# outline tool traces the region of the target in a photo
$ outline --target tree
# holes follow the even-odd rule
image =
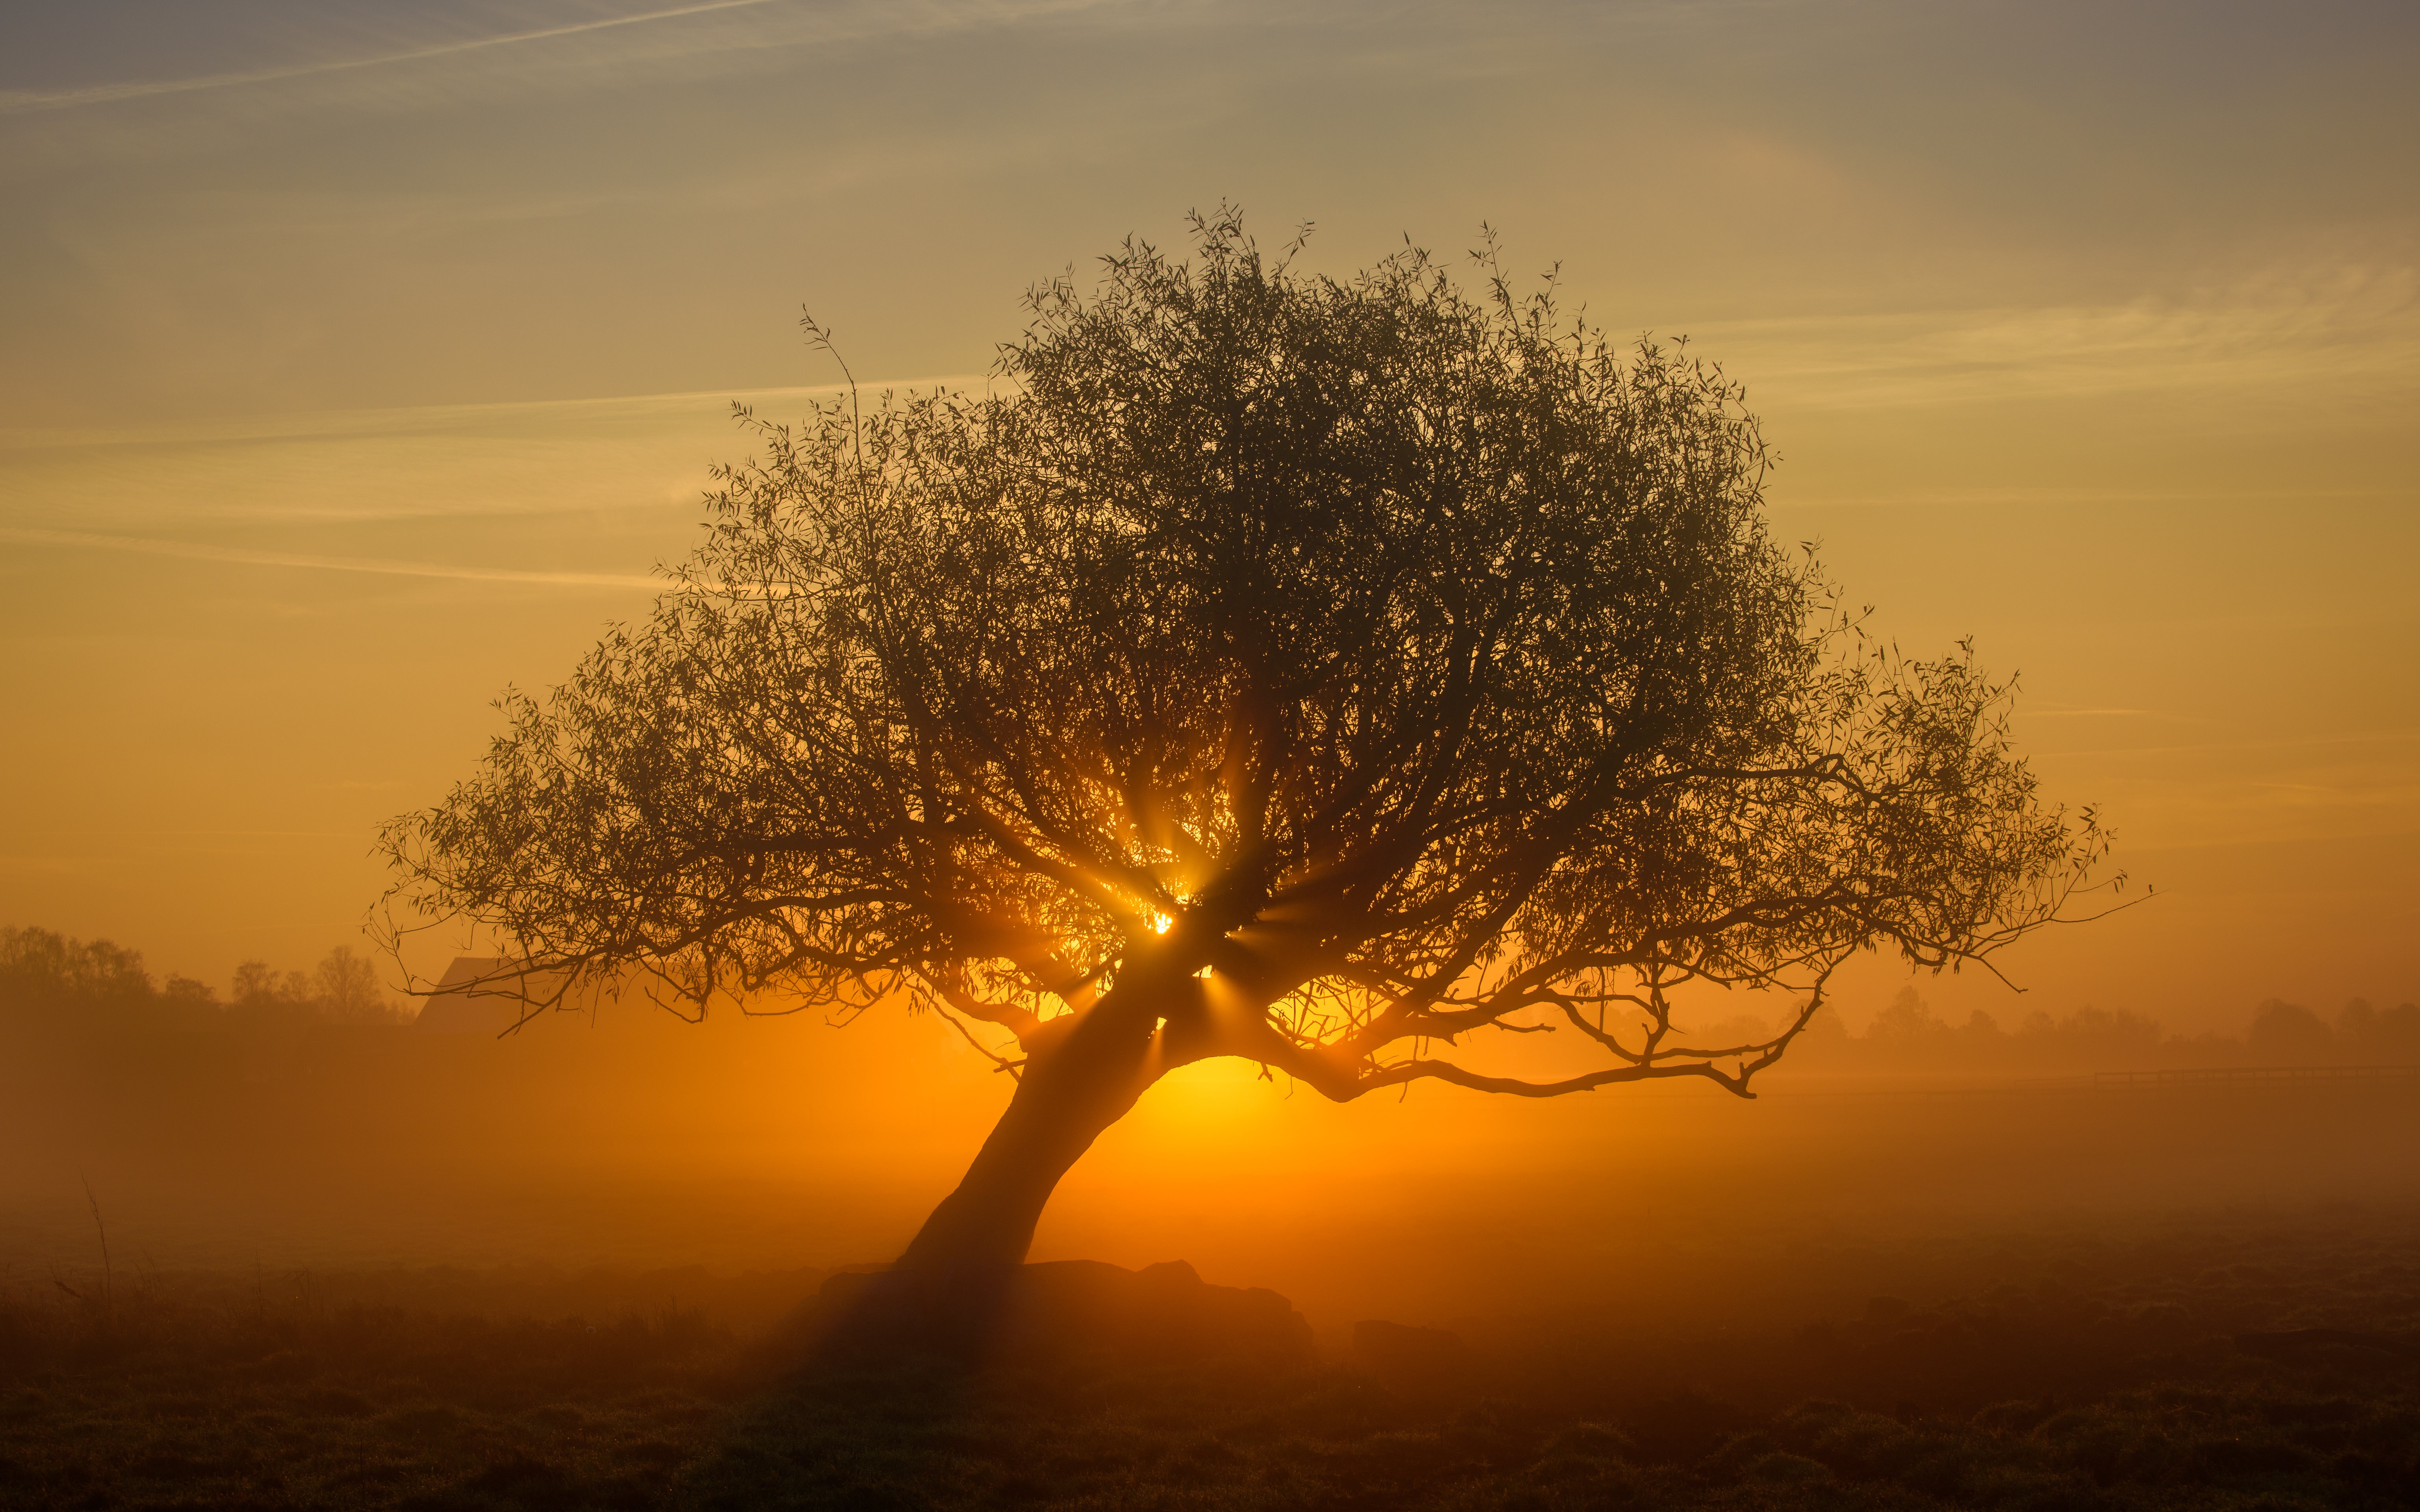
[[[254,959],[240,963],[233,973],[232,1000],[236,1006],[255,1010],[298,1010],[310,1004],[312,995],[310,978],[299,971],[289,970],[281,976],[264,961]]]
[[[2317,1063],[2331,1059],[2335,1037],[2328,1024],[2305,1007],[2272,997],[2258,1004],[2247,1036],[2250,1050],[2261,1059],[2280,1063]]]
[[[718,471],[706,536],[644,625],[617,629],[546,700],[506,695],[507,726],[473,779],[384,831],[399,921],[469,920],[509,952],[493,981],[543,1009],[604,984],[702,1011],[717,996],[776,994],[850,1015],[890,999],[942,1015],[1018,1077],[1000,1123],[902,1257],[911,1272],[1019,1261],[1059,1177],[1161,1074],[1204,1057],[1244,1057],[1342,1101],[1418,1080],[1540,1098],[1685,1075],[1743,1094],[1810,1020],[1831,970],[1868,947],[1936,970],[1978,960],[2058,915],[2103,848],[2092,817],[2044,809],[2004,732],[2008,692],[1960,654],[1916,661],[1869,639],[1804,550],[1774,544],[1761,514],[1767,452],[1737,385],[1675,346],[1621,350],[1482,261],[1479,298],[1410,249],[1347,281],[1298,275],[1226,215],[1197,222],[1193,265],[1129,239],[1089,296],[1063,280],[1036,290],[1024,337],[1002,348],[997,391],[828,405],[796,430],[754,422],[761,458]],[[1787,987],[1804,1003],[1756,1043],[1695,1043],[1672,1023],[1676,990]],[[1468,1051],[1488,1031],[1563,1030],[1598,1063],[1543,1079],[1488,1071]]]
[[[153,989],[141,952],[121,948],[107,940],[80,941],[43,928],[0,926],[0,992],[11,996],[130,1000],[147,998]]]
[[[338,945],[319,963],[313,975],[314,998],[323,1015],[336,1023],[377,1025],[394,1023],[396,1017],[382,988],[374,964],[349,947]]]

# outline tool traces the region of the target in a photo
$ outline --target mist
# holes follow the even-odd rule
[[[2328,1020],[2282,1001],[2247,1007],[2241,1035],[2166,1036],[2146,1016],[2093,1011],[2020,1025],[1944,1024],[1909,987],[1852,1035],[1833,1011],[1749,1101],[1699,1086],[1630,1088],[1538,1103],[1429,1087],[1339,1105],[1246,1062],[1208,1061],[1168,1078],[1099,1141],[1052,1201],[1033,1255],[1139,1266],[1180,1258],[1225,1283],[1281,1291],[1335,1350],[1369,1317],[1497,1338],[1555,1319],[1612,1327],[1651,1296],[1659,1315],[1720,1315],[1730,1328],[1779,1328],[1854,1316],[1874,1294],[1930,1301],[1984,1290],[2073,1247],[2103,1253],[2168,1234],[2397,1213],[2420,1196],[2418,1010],[2355,1003]],[[514,1022],[505,1005],[437,1003],[453,1030],[419,1026],[417,1003],[315,1000],[309,973],[253,972],[251,998],[187,980],[158,991],[119,953],[30,930],[10,932],[0,1095],[8,1149],[0,1259],[20,1277],[99,1263],[87,1182],[119,1248],[166,1271],[672,1270],[792,1275],[802,1297],[826,1272],[888,1259],[955,1179],[1008,1099],[1008,1082],[936,1017],[888,1002],[844,1026],[816,1011],[723,1004],[696,1023],[636,998]],[[73,980],[54,963],[99,956],[118,969]]]
[[[1052,1463],[1118,1465],[1171,1430],[1234,1449],[1212,1477],[1239,1505],[1264,1504],[1272,1475],[1314,1495],[1512,1473],[1582,1449],[1590,1498],[1661,1475],[1675,1506],[1735,1479],[1887,1480],[1875,1443],[1969,1477],[2015,1455],[2049,1484],[2093,1473],[2073,1457],[2179,1392],[2240,1394],[2199,1432],[2299,1466],[2305,1428],[2274,1427],[2279,1400],[2358,1402],[2398,1378],[2396,1331],[2420,1235],[2420,1067],[2402,1057],[2418,1009],[2249,1004],[2236,1034],[2177,1035],[2124,1011],[1947,1024],[1910,987],[1847,1026],[1832,1008],[1749,1101],[1703,1086],[1628,1088],[1538,1103],[1429,1087],[1339,1105],[1248,1063],[1208,1061],[1161,1080],[1063,1182],[1034,1242],[1033,1263],[1187,1264],[1214,1288],[1267,1288],[1307,1323],[1312,1375],[1156,1362],[1142,1379],[1030,1361],[990,1406],[962,1410],[913,1374],[770,1388],[763,1355],[835,1284],[898,1253],[1008,1101],[1007,1078],[940,1020],[889,1001],[845,1024],[774,1002],[720,1004],[697,1023],[634,998],[513,1023],[518,1004],[403,1000],[364,987],[349,948],[292,972],[246,962],[225,985],[147,977],[135,953],[22,928],[0,941],[0,1384],[15,1372],[21,1465],[68,1464],[43,1382],[120,1371],[116,1396],[78,1396],[87,1432],[113,1434],[224,1370],[235,1411],[299,1413],[337,1471],[362,1452],[390,1457],[402,1488],[496,1478],[493,1446],[658,1504],[685,1504],[716,1485],[768,1498],[795,1484],[729,1447],[774,1443],[835,1495],[869,1485],[856,1447],[907,1420],[915,1448],[877,1479],[937,1507],[997,1499],[914,1467],[970,1463],[1012,1489],[1036,1432],[1126,1444]],[[2118,1485],[2210,1476],[2233,1450],[2193,1448]],[[156,1455],[116,1478],[239,1474]],[[1374,1430],[1392,1447],[1340,1482],[1335,1454]],[[1536,1072],[1560,1053],[1527,1035],[1490,1064]],[[1472,1432],[1489,1448],[1516,1469],[1474,1473]],[[345,1477],[298,1461],[296,1474],[333,1496]],[[598,1446],[635,1443],[650,1458],[638,1473]],[[1102,1472],[1067,1468],[1051,1484],[1078,1492]],[[1377,1396],[1340,1409],[1333,1381]]]
[[[0,1507],[464,1508],[1972,1508],[2382,1507],[2420,1504],[2420,537],[2408,457],[2420,385],[2420,12],[2365,0],[2273,7],[1859,1],[1276,7],[1254,0],[437,0],[29,1],[0,10]]]

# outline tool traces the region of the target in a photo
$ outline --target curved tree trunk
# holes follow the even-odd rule
[[[960,1182],[939,1205],[894,1265],[877,1275],[834,1277],[827,1286],[816,1348],[845,1354],[865,1350],[888,1356],[907,1348],[972,1357],[997,1346],[1015,1317],[1047,1335],[1078,1322],[1048,1296],[1027,1289],[1022,1264],[1043,1211],[1059,1180],[1103,1131],[1130,1110],[1143,1090],[1171,1067],[1209,1054],[1238,1053],[1208,1034],[1207,995],[1200,980],[1162,972],[1135,972],[1125,984],[1077,1015],[1055,1021],[1027,1040],[1029,1055],[1017,1090]]]
[[[1024,1260],[1040,1216],[1058,1181],[1103,1131],[1125,1114],[1156,1076],[1151,1044],[1159,1015],[1144,1009],[1139,984],[1105,997],[1089,1009],[1058,1041],[1030,1059],[1012,1101],[955,1189],[938,1206],[897,1262],[896,1270],[929,1273],[1018,1265]]]

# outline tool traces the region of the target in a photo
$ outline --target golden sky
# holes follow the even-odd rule
[[[1186,209],[1235,200],[1270,242],[1315,221],[1307,266],[1345,272],[1412,240],[1453,252],[1494,224],[1515,269],[1559,262],[1570,299],[1613,331],[1683,334],[1745,381],[1784,461],[1770,492],[1777,532],[1822,542],[1832,571],[1911,650],[1974,634],[1987,661],[2024,676],[2019,736],[2060,797],[2102,805],[2127,869],[2164,896],[2114,920],[2028,943],[2005,962],[2029,996],[1975,977],[1926,989],[1949,1012],[2131,1006],[2181,1027],[2239,1026],[2257,999],[2420,998],[2420,497],[2408,458],[2420,394],[2420,20],[2409,4],[1682,3],[1609,4],[717,3],[35,0],[0,15],[0,918],[142,946],[155,966],[224,981],[241,955],[301,964],[352,934],[381,884],[368,846],[380,819],[433,799],[480,754],[499,688],[551,684],[609,621],[644,612],[653,564],[686,551],[707,464],[738,452],[728,400],[778,416],[838,376],[795,330],[804,302],[874,386],[978,375],[1018,325],[1021,290],[1137,233],[1175,244]],[[1844,995],[1853,1024],[1897,985],[1878,965]]]

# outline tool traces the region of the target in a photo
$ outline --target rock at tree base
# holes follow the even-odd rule
[[[1135,1272],[1099,1261],[1069,1260],[1008,1267],[972,1267],[937,1273],[889,1270],[845,1272],[832,1276],[800,1316],[796,1340],[814,1357],[860,1361],[924,1353],[987,1362],[1035,1364],[1094,1356],[1132,1365],[1231,1362],[1280,1369],[1311,1360],[1311,1330],[1287,1300],[1272,1290],[1210,1286],[1185,1261],[1163,1262]]]

